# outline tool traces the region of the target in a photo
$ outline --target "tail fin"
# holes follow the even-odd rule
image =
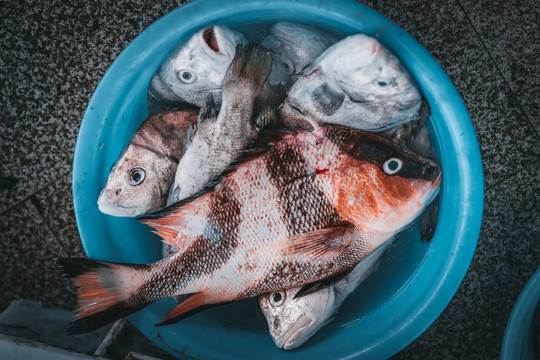
[[[133,295],[141,286],[141,281],[136,281],[141,277],[134,276],[146,267],[145,265],[111,263],[83,258],[60,258],[56,261],[66,277],[71,279],[78,292],[79,306],[75,311],[74,319],[66,328],[67,334],[79,334],[91,331],[111,323],[140,309],[152,302]]]
[[[224,81],[223,90],[224,92],[234,84],[239,82],[243,83],[252,84],[255,88],[255,97],[259,94],[271,70],[273,57],[272,53],[255,43],[241,43],[237,45],[235,56],[228,70]]]

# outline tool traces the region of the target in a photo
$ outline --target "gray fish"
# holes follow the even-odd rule
[[[248,44],[239,44],[233,61],[227,72],[223,86],[223,97],[218,115],[212,96],[208,98],[208,102],[201,110],[196,131],[178,165],[175,179],[170,191],[168,200],[169,204],[191,196],[201,191],[213,179],[222,173],[241,153],[257,135],[257,130],[252,121],[252,117],[254,102],[259,94],[270,71],[272,60],[272,54],[255,43]]]
[[[201,108],[209,95],[217,93],[216,100],[220,97],[221,90],[226,73],[235,55],[237,44],[246,40],[243,35],[224,26],[217,25],[203,28],[193,35],[184,43],[177,45],[163,62],[151,79],[147,93],[149,115],[170,108],[176,108],[180,105],[184,106],[188,104]]]
[[[359,284],[371,274],[392,242],[388,241],[372,252],[357,265],[352,272],[336,283],[323,289],[295,299],[295,296],[301,288],[297,287],[282,291],[266,294],[259,297],[259,304],[268,324],[269,332],[277,347],[287,350],[299,347],[312,337],[317,331],[332,320],[336,312],[347,296],[353,292]]]
[[[203,107],[210,94],[218,107],[221,101],[221,91],[226,72],[235,55],[236,45],[246,41],[244,35],[226,27],[217,25],[204,28],[193,35],[184,43],[178,45],[164,61],[151,79],[147,94],[149,115],[165,110],[192,106]],[[266,107],[274,107],[280,104],[286,96],[286,91],[294,81],[297,74],[318,55],[335,41],[307,26],[281,22],[273,25],[268,36],[262,42],[264,46],[274,53],[272,69],[255,104],[255,112],[259,111]]]
[[[374,38],[363,34],[357,34],[346,38],[333,45],[316,58],[310,66],[306,68],[290,89],[280,111],[284,123],[287,127],[309,130],[318,124],[329,123],[338,124],[362,130],[381,130],[417,118],[422,98],[413,78],[397,58]]]
[[[189,131],[197,123],[198,111],[182,111],[166,112],[148,117],[140,126],[111,169],[106,183],[100,194],[97,202],[101,212],[114,216],[133,217],[161,208],[165,205],[170,188],[173,182],[179,160],[184,153]]]
[[[337,42],[337,38],[330,35],[326,34],[311,26],[297,23],[285,22],[278,22],[273,25],[270,30],[269,35],[262,40],[261,45],[271,50],[282,63],[286,64],[289,71],[288,77],[294,77],[300,75],[304,68],[310,64],[319,55],[332,45]]]

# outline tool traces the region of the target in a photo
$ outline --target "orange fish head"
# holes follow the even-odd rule
[[[345,218],[364,230],[371,233],[395,233],[411,223],[435,197],[438,193],[442,175],[440,166],[436,163],[404,149],[372,133],[356,131],[356,137],[343,142],[340,149],[345,152],[342,161],[337,169],[338,174],[335,178],[335,195],[333,201],[338,212]]]

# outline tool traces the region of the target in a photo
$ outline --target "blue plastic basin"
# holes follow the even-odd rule
[[[112,217],[99,212],[96,201],[107,178],[109,169],[146,115],[146,90],[151,76],[174,46],[205,25],[218,23],[233,27],[240,27],[259,22],[294,21],[313,24],[332,29],[345,35],[361,32],[373,35],[400,57],[413,74],[431,106],[430,126],[434,135],[435,147],[443,168],[439,223],[434,239],[428,244],[420,242],[417,227],[413,227],[403,233],[377,271],[346,300],[334,321],[298,350],[286,351],[277,349],[267,332],[266,324],[254,300],[226,305],[203,312],[170,326],[154,327],[176,304],[170,299],[161,300],[130,316],[129,320],[150,339],[173,355],[180,357],[235,359],[268,359],[272,358],[325,359],[361,357],[365,359],[377,359],[390,357],[413,341],[439,316],[457,290],[471,261],[479,234],[483,208],[483,176],[479,147],[469,115],[457,91],[442,69],[418,42],[396,25],[376,12],[353,1],[344,0],[324,1],[198,0],[175,9],[147,28],[118,56],[97,87],[84,116],[76,145],[73,173],[73,192],[75,212],[81,238],[88,257],[112,261],[146,263],[158,260],[162,243],[143,225],[132,219]]]
[[[539,267],[526,285],[515,304],[507,324],[503,340],[501,354],[501,360],[511,360],[515,359],[528,360],[532,360],[537,359],[537,353],[540,349],[535,349],[535,344],[538,344],[538,333],[534,334],[533,327],[535,311],[540,304],[540,269]]]

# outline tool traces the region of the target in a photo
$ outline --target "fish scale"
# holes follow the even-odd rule
[[[373,134],[335,125],[325,125],[311,132],[277,133],[269,150],[241,162],[205,193],[140,218],[168,243],[180,248],[179,252],[143,268],[84,259],[59,259],[66,273],[80,286],[81,307],[77,310],[80,314],[70,327],[73,332],[84,332],[130,313],[159,298],[175,295],[194,294],[171,311],[160,325],[171,323],[211,305],[234,301],[302,285],[325,286],[325,281],[333,282],[337,275],[353,268],[361,259],[415,219],[438,190],[441,167]],[[401,168],[392,176],[383,171],[389,161],[399,161]],[[134,279],[130,286],[116,278],[126,278],[125,272]],[[354,236],[344,230],[353,225]],[[393,204],[380,209],[378,204]],[[374,183],[385,189],[374,189]]]

